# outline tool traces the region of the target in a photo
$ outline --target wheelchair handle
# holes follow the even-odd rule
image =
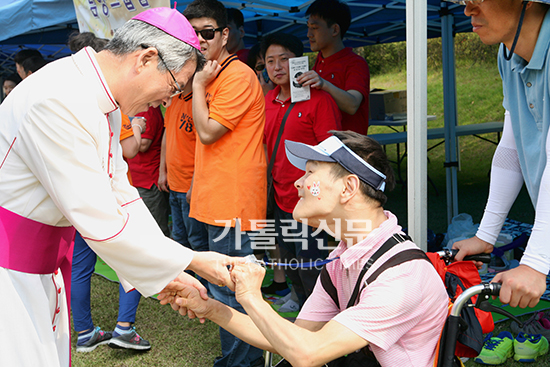
[[[487,264],[490,262],[491,258],[491,254],[487,253],[483,253],[481,254],[465,256],[464,261],[478,261]]]
[[[477,261],[488,264],[490,262],[491,258],[491,254],[489,253],[482,253],[480,254],[465,256],[464,261]],[[459,250],[455,249],[444,249],[446,250],[438,251],[437,254],[446,261],[450,261],[454,260],[455,257]]]
[[[479,294],[481,298],[487,299],[492,296],[498,296],[500,292],[501,287],[501,283],[481,283],[481,284],[473,286],[465,290],[455,301],[451,310],[451,316],[459,316],[462,309],[465,305],[470,299],[470,298]]]

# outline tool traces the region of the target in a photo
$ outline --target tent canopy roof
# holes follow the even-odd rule
[[[12,56],[23,48],[37,48],[50,60],[69,55],[70,51],[65,45],[70,34],[78,29],[74,7],[72,0],[22,0],[16,1],[0,0],[0,24],[6,25],[0,28],[0,74],[5,75],[14,70]],[[240,9],[243,13],[245,20],[245,44],[250,47],[261,39],[262,35],[279,31],[293,34],[301,39],[307,49],[310,46],[306,36],[307,32],[305,12],[313,0],[252,0],[240,1],[222,0],[225,6]],[[405,0],[390,1],[386,0],[350,0],[346,2],[350,7],[352,15],[352,22],[344,40],[346,46],[357,47],[383,43],[405,41],[406,23]],[[441,14],[453,13],[454,17],[454,33],[471,31],[470,20],[463,13],[463,7],[452,3],[436,0],[428,0],[428,38],[441,37]],[[177,1],[177,9],[182,12],[191,1]]]

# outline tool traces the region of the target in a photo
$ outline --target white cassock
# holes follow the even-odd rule
[[[62,273],[59,269],[61,260],[72,256],[72,250],[67,244],[74,232],[71,226],[80,232],[92,249],[116,271],[126,287],[135,287],[144,297],[157,293],[188,266],[193,256],[193,252],[164,236],[135,189],[127,182],[127,164],[123,160],[119,139],[121,120],[117,105],[97,64],[94,50],[87,48],[72,56],[50,63],[18,85],[0,107],[0,366],[70,366],[69,316]]]

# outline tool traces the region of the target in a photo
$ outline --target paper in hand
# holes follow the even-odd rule
[[[309,63],[308,56],[289,58],[289,67],[291,94],[291,103],[298,102],[308,100],[310,99],[310,86],[303,86],[296,81],[298,77],[309,70]]]

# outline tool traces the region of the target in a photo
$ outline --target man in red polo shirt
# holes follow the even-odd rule
[[[337,0],[317,0],[310,5],[306,13],[308,17],[308,36],[311,50],[318,53],[313,70],[304,73],[297,81],[303,85],[326,91],[333,97],[342,113],[342,129],[354,131],[366,136],[368,128],[369,107],[370,73],[365,59],[355,54],[351,48],[343,46],[343,38],[351,23],[351,15],[348,5]]]

